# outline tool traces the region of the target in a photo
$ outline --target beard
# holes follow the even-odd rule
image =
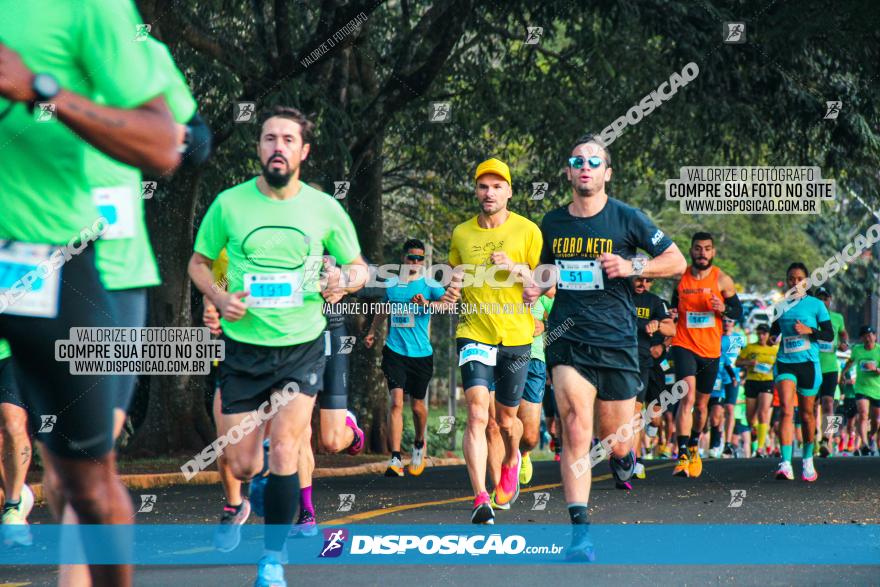
[[[692,257],[692,264],[696,269],[701,270],[705,270],[713,265],[714,257],[707,260],[697,260]]]
[[[280,155],[276,155],[269,160],[266,164],[262,165],[262,175],[269,186],[278,189],[287,186],[294,173],[287,159]],[[268,167],[274,159],[279,159],[283,160],[287,167],[287,171],[285,172]]]

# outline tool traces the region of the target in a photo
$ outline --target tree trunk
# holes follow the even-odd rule
[[[361,166],[351,172],[351,197],[348,210],[358,233],[363,253],[371,263],[381,262],[383,245],[382,176],[383,167],[382,156],[384,133],[379,133],[366,146],[362,153],[352,153],[353,159],[362,161]],[[351,387],[351,401],[363,420],[363,426],[368,439],[368,447],[371,452],[386,452],[388,432],[388,397],[386,385],[380,368],[381,360],[381,344],[369,349],[357,344],[353,354],[351,380],[358,384]],[[352,333],[360,338],[364,335],[372,316],[367,316],[353,321]]]
[[[162,284],[149,290],[148,326],[187,327],[193,326],[191,288],[186,268],[193,249],[193,230],[194,210],[199,181],[198,173],[180,171],[173,183],[163,186],[161,180],[158,187],[163,191],[162,197],[146,202],[148,228],[159,265],[162,269]],[[146,417],[126,449],[126,453],[137,456],[154,456],[178,453],[195,454],[214,438],[214,430],[205,407],[205,387],[208,383],[203,376],[147,376],[149,393]]]

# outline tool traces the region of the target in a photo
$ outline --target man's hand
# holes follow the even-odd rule
[[[645,330],[648,335],[653,335],[659,328],[659,321],[655,320],[650,320],[645,326]]]
[[[650,347],[650,353],[653,359],[658,359],[662,354],[665,349],[665,345],[661,344],[657,344]]]
[[[534,305],[540,296],[541,292],[540,288],[536,286],[532,286],[528,287],[524,287],[522,297],[523,303],[529,305]]]
[[[629,277],[632,273],[632,265],[631,261],[625,259],[618,255],[611,253],[604,253],[597,258],[603,270],[607,274],[610,279],[619,278],[624,278]]]
[[[429,305],[430,303],[424,296],[423,294],[418,294],[413,296],[410,301],[412,304],[424,307]]]
[[[710,308],[715,312],[723,314],[726,308],[725,304],[724,304],[723,300],[713,293],[710,299]]]
[[[325,256],[322,261],[323,263],[323,269],[321,279],[322,295],[327,303],[334,304],[338,303],[344,296],[346,292],[342,284],[342,274],[341,270],[329,257]]]
[[[795,332],[800,335],[808,335],[813,333],[813,329],[809,327],[802,324],[800,320],[797,320],[794,326]]]
[[[213,304],[206,300],[205,299],[203,314],[203,322],[205,326],[209,328],[212,335],[220,335],[222,332],[220,321],[220,315],[217,309]]]
[[[0,96],[14,102],[34,102],[37,96],[32,89],[32,83],[34,74],[24,63],[18,53],[0,42]]]
[[[364,338],[364,344],[368,349],[372,347],[376,339],[376,335],[371,329]]]
[[[234,322],[239,320],[244,316],[247,311],[247,304],[241,300],[248,295],[244,290],[239,292],[223,293],[217,306],[223,318],[229,322]]]
[[[496,251],[491,254],[490,259],[493,265],[498,266],[509,271],[513,269],[514,264],[507,254],[502,251]]]

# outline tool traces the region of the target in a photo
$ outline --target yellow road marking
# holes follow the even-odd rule
[[[473,500],[472,496],[455,498],[410,504],[399,505],[383,509],[372,510],[322,522],[321,525],[337,525],[348,524],[394,513],[438,505],[443,505],[466,502]],[[520,493],[524,493],[548,489],[553,489],[561,487],[561,483],[542,485],[521,489]],[[673,467],[676,464],[673,462],[648,468],[647,466],[645,471],[649,471]],[[591,481],[598,482],[611,479],[612,475],[610,473],[593,477]]]
[[[0,583],[0,587],[25,587],[33,584],[29,582],[25,582],[23,583]]]

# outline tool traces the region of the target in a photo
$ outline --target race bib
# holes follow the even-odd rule
[[[872,372],[876,367],[876,361],[872,361],[864,360],[865,361],[860,361],[859,366],[860,370],[864,372]]]
[[[415,318],[414,314],[408,313],[402,314],[391,314],[391,326],[399,328],[410,328],[414,327],[415,323]]]
[[[773,366],[771,363],[765,363],[757,362],[754,367],[754,372],[761,374],[767,374],[771,373]]]
[[[783,338],[783,348],[785,353],[794,353],[808,350],[811,346],[809,339],[801,336],[791,336]]]
[[[134,195],[132,188],[124,186],[106,187],[94,188],[92,192],[93,200],[100,215],[107,219],[108,223],[107,229],[101,237],[106,240],[115,240],[133,238],[135,234],[135,218]]]
[[[661,368],[664,372],[669,370],[670,369],[670,365],[667,359],[664,359],[660,364]]]
[[[675,382],[674,374],[670,373],[668,373],[664,375],[664,379],[665,385],[673,385]]]
[[[54,318],[58,315],[61,277],[62,267],[55,268],[56,263],[48,262],[39,268],[40,263],[47,261],[57,249],[49,245],[23,243],[11,241],[0,241],[0,311],[13,315],[44,318]]]
[[[299,307],[303,305],[303,294],[301,284],[303,276],[299,273],[287,273],[257,274],[248,273],[244,275],[244,288],[248,295],[247,300],[249,308],[284,308]]]
[[[478,343],[468,343],[461,348],[459,358],[459,367],[468,362],[475,361],[482,363],[489,366],[495,366],[497,359],[497,347]]]
[[[555,260],[559,271],[557,284],[560,289],[573,290],[604,290],[604,280],[601,265],[596,261],[583,261]]]
[[[713,387],[713,391],[720,391],[722,388],[722,380],[720,379],[716,379],[716,380]]]
[[[332,355],[331,334],[329,330],[324,330],[324,344],[325,342],[324,357],[328,357]]]
[[[834,352],[834,348],[833,341],[818,341],[818,347],[819,351],[825,353],[829,353]]]
[[[693,328],[697,329],[706,328],[713,328],[715,325],[715,312],[696,312],[688,311],[686,314],[686,322],[687,328]]]

